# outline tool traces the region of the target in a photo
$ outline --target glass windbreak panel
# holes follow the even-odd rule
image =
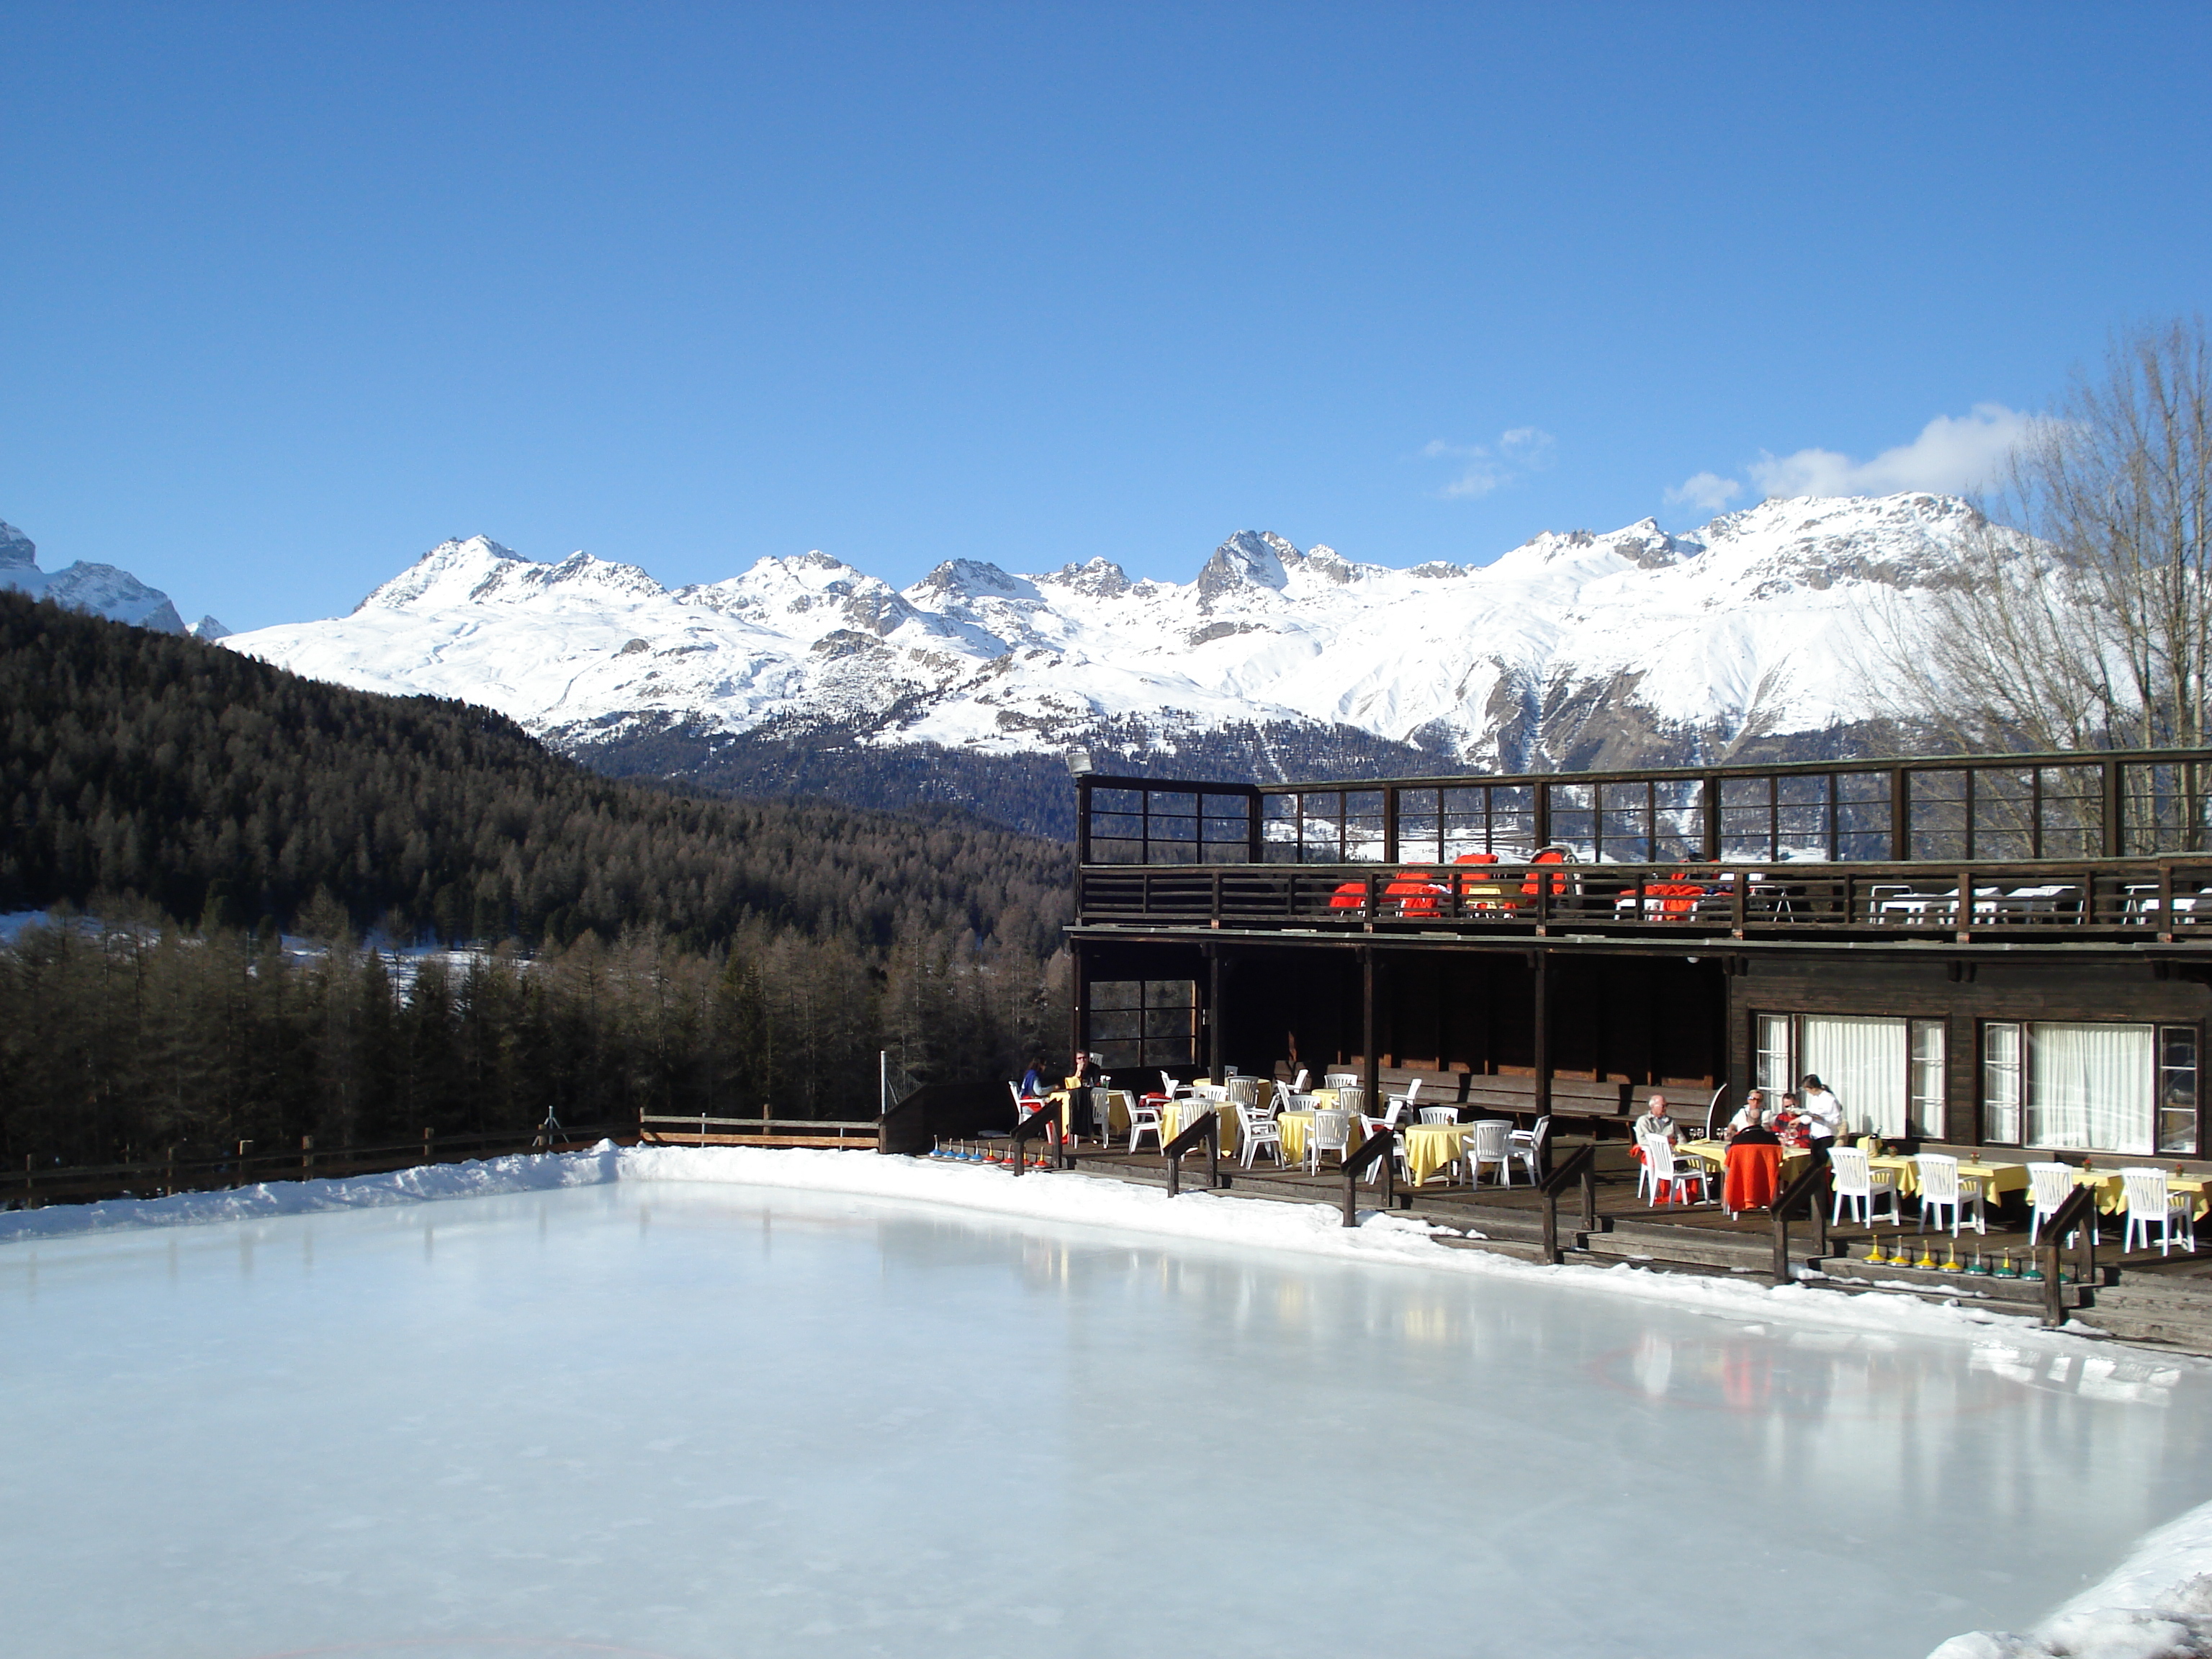
[[[1285,861],[1296,862],[1299,856],[1299,797],[1294,793],[1269,793],[1260,798],[1263,856],[1270,862]]]
[[[1439,802],[1442,790],[1432,788],[1401,788],[1398,798],[1398,857],[1406,861],[1440,861],[1443,859],[1442,826]]]
[[[1598,813],[1595,789],[1591,785],[1551,782],[1542,786],[1549,793],[1549,828],[1551,845],[1570,848],[1580,860],[1595,860]]]
[[[1727,860],[1769,860],[1776,856],[1776,816],[1771,778],[1723,778],[1721,786],[1720,832],[1721,856]]]
[[[1381,861],[1384,856],[1384,796],[1380,789],[1344,791],[1343,859],[1348,862]]]
[[[1243,861],[1249,844],[1252,804],[1243,796],[1212,793],[1202,796],[1202,815],[1200,823],[1200,839],[1208,845],[1208,861]]]
[[[1832,809],[1832,780],[1826,775],[1779,776],[1775,781],[1777,857],[1820,860],[1831,859],[1833,822]]]
[[[1889,860],[1892,824],[1891,775],[1886,773],[1838,774],[1835,779],[1836,857],[1848,860],[1881,861]]]
[[[1493,786],[1481,792],[1488,801],[1489,845],[1480,849],[1495,854],[1501,862],[1513,862],[1525,860],[1535,850],[1536,788],[1530,785]]]
[[[2102,857],[2104,845],[2102,775],[2100,767],[2046,767],[2040,770],[2038,809],[2038,856],[2054,860]]]
[[[1654,787],[1653,796],[1655,811],[1651,858],[1656,860],[1670,861],[1703,859],[1705,854],[1704,792],[1701,785],[1694,781]]]
[[[2203,791],[2212,781],[2212,769],[2191,763],[2130,763],[2121,767],[2123,851],[2131,856],[2207,850],[2208,805]]]
[[[1196,1061],[1196,988],[1194,981],[1101,981],[1090,985],[1085,1024],[1086,1047],[1106,1072],[1188,1067]]]
[[[2021,1025],[2009,1022],[1989,1022],[1982,1029],[1983,1139],[1991,1142],[2019,1144],[2021,1138],[2021,1110],[2023,1097],[2023,1034]]]
[[[2154,1032],[2149,1025],[2045,1023],[2028,1026],[2027,1139],[2030,1145],[2058,1149],[2149,1153],[2154,1149]]]
[[[1438,792],[1441,842],[1439,858],[1445,860],[1497,851],[1492,806],[1495,791],[1484,787],[1447,788]]]
[[[1947,1136],[1946,1089],[1946,1027],[1941,1019],[1915,1019],[1911,1022],[1908,1095],[1908,1108],[1911,1133],[1921,1138],[1941,1139]]]
[[[1972,829],[1970,855],[1978,859],[2019,860],[2034,858],[2038,824],[2037,777],[2034,769],[1983,768],[1972,772],[1970,811]]]
[[[1761,1014],[1755,1017],[1754,1085],[1766,1092],[1770,1103],[1796,1087],[1796,1021],[1789,1015]]]
[[[1643,863],[1654,858],[1654,807],[1651,786],[1645,781],[1606,783],[1597,787],[1597,822],[1593,838],[1593,855],[1604,861]]]
[[[1966,774],[1962,769],[1911,772],[1909,781],[1911,838],[1910,858],[1916,860],[1951,860],[1966,857]]]
[[[1137,863],[1144,860],[1144,820],[1140,812],[1108,812],[1093,811],[1091,822],[1091,856],[1095,863]]]
[[[2159,1066],[2158,1089],[2158,1151],[2162,1153],[2195,1153],[2197,1149],[2198,1031],[2195,1026],[2160,1027],[2158,1040]]]

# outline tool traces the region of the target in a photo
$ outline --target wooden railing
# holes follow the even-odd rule
[[[1787,865],[1763,870],[1705,866],[1547,865],[1416,866],[1087,866],[1079,872],[1078,919],[1085,925],[1203,925],[1210,927],[1321,932],[1504,931],[1541,935],[1870,936],[1937,939],[2111,938],[2166,942],[2212,936],[2212,861],[2156,863],[1888,865]]]
[[[1201,1110],[1196,1119],[1182,1131],[1162,1149],[1166,1165],[1168,1195],[1171,1198],[1179,1194],[1182,1158],[1202,1144],[1207,1150],[1207,1189],[1227,1188],[1231,1180],[1222,1174],[1220,1165],[1220,1124],[1218,1114],[1211,1109]]]
[[[2065,1237],[2070,1231],[2078,1231],[2076,1284],[2086,1290],[2096,1280],[2097,1190],[2093,1185],[2077,1188],[2044,1224],[2039,1248],[2043,1283],[2045,1324],[2056,1328],[2066,1322],[2062,1261]]]
[[[1545,1261],[1556,1265],[1563,1260],[1558,1240],[1558,1212],[1559,1195],[1572,1185],[1580,1187],[1583,1226],[1587,1232],[1597,1226],[1595,1172],[1596,1142],[1583,1145],[1539,1182],[1539,1190],[1543,1200],[1541,1248]]]
[[[1360,1176],[1370,1164],[1380,1163],[1378,1193],[1380,1206],[1388,1211],[1396,1199],[1395,1185],[1397,1130],[1387,1126],[1372,1131],[1357,1149],[1343,1159],[1341,1167],[1345,1185],[1342,1204],[1342,1224],[1346,1227],[1357,1226],[1357,1183]],[[1401,1206],[1410,1206],[1410,1197]]]
[[[851,1121],[775,1119],[768,1116],[730,1117],[701,1115],[640,1115],[639,1124],[645,1141],[722,1145],[794,1143],[846,1145],[875,1146],[878,1140],[878,1120]]]
[[[1780,1286],[1792,1283],[1795,1277],[1790,1260],[1789,1237],[1790,1219],[1800,1208],[1808,1207],[1815,1234],[1815,1255],[1826,1255],[1828,1214],[1821,1207],[1821,1201],[1829,1193],[1834,1173],[1824,1153],[1816,1153],[1814,1164],[1796,1177],[1775,1199],[1771,1210],[1773,1241],[1771,1274],[1773,1283]]]
[[[441,1135],[426,1128],[417,1139],[368,1146],[318,1146],[315,1136],[302,1136],[300,1147],[264,1152],[247,1140],[221,1154],[86,1166],[41,1164],[27,1154],[20,1174],[11,1174],[0,1189],[0,1206],[21,1208],[118,1198],[152,1198],[187,1192],[231,1189],[276,1181],[342,1178],[447,1162],[529,1152],[566,1152],[586,1149],[605,1139],[628,1144],[638,1139],[636,1127],[627,1124],[573,1128],[549,1127]]]
[[[1018,1118],[1012,1134],[1012,1173],[1018,1178],[1024,1169],[1023,1145],[1032,1139],[1045,1139],[1051,1149],[1054,1167],[1066,1168],[1069,1163],[1063,1120],[1066,1103],[1057,1101],[1046,1103],[1025,1115]]]

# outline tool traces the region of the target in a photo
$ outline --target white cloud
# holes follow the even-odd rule
[[[1767,497],[1881,495],[1920,490],[1956,493],[1972,491],[1992,481],[2009,452],[2032,428],[2034,417],[1993,403],[1984,403],[1965,417],[1936,416],[1912,442],[1888,449],[1863,464],[1834,451],[1809,447],[1779,458],[1767,453],[1748,469],[1753,481]]]
[[[1445,499],[1479,499],[1511,481],[1521,473],[1550,466],[1557,447],[1553,435],[1532,427],[1511,428],[1499,436],[1495,446],[1453,444],[1441,439],[1432,440],[1423,447],[1420,454],[1428,459],[1449,459],[1455,463],[1458,476],[1445,483],[1437,493]]]
[[[1664,499],[1669,504],[1686,504],[1710,512],[1719,512],[1732,500],[1743,492],[1744,485],[1739,481],[1725,478],[1708,471],[1697,473],[1680,485],[1666,489]]]

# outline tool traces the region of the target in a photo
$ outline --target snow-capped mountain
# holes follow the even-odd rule
[[[1905,592],[1940,577],[1984,520],[1961,500],[1916,493],[1879,498],[1774,500],[1674,537],[1648,520],[1608,534],[1546,532],[1481,567],[1436,562],[1396,569],[1248,531],[1230,537],[1189,584],[1135,580],[1104,559],[1027,575],[968,560],[947,562],[903,592],[821,552],[766,559],[723,582],[665,589],[641,569],[577,553],[558,562],[533,562],[482,537],[442,544],[342,617],[234,635],[225,644],[303,673],[375,690],[431,693],[491,704],[558,745],[586,757],[630,754],[618,769],[695,772],[734,746],[834,744],[849,757],[915,750],[964,757],[1047,755],[1081,740],[1133,758],[1218,752],[1218,733],[1247,732],[1249,761],[1265,775],[1285,739],[1297,739],[1293,771],[1490,769],[1692,762],[1798,738],[1833,749],[1880,714],[1867,683],[1873,633]]]
[[[21,531],[0,522],[0,585],[40,597],[49,597],[67,608],[94,613],[157,631],[182,634],[188,630],[168,596],[114,566],[78,562],[56,573],[45,573],[37,566],[35,545]]]

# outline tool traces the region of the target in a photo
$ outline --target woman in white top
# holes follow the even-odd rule
[[[1801,1081],[1802,1096],[1798,1103],[1799,1115],[1807,1121],[1810,1137],[1816,1145],[1832,1145],[1840,1133],[1844,1125],[1844,1112],[1839,1100],[1815,1075],[1807,1074]]]

